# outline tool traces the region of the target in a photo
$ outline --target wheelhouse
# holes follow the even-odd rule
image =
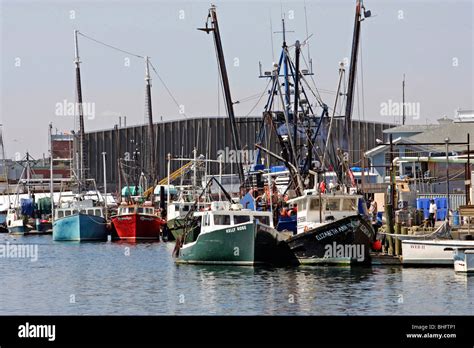
[[[359,214],[359,201],[362,197],[358,195],[349,195],[343,194],[337,195],[324,194],[320,195],[314,192],[307,192],[307,194],[288,201],[289,204],[297,205],[297,233],[301,233],[308,229],[336,220]]]
[[[153,207],[149,207],[129,206],[125,206],[123,207],[119,207],[118,211],[118,215],[142,214],[145,215],[155,215],[154,209]]]
[[[70,216],[79,214],[83,214],[93,216],[104,217],[103,213],[103,209],[100,207],[91,207],[87,208],[79,208],[81,209],[73,208],[59,208],[55,210],[55,219],[58,219]]]

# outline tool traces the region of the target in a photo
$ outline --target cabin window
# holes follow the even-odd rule
[[[230,215],[214,215],[214,224],[217,225],[230,225]]]
[[[80,212],[82,214],[86,214],[86,210],[85,209],[81,209]]]
[[[95,212],[95,216],[102,216],[102,213],[100,209],[96,209]]]
[[[250,216],[244,215],[234,215],[234,224],[238,224],[243,223],[250,222]]]
[[[320,200],[318,199],[311,199],[310,204],[310,210],[319,210],[320,206]]]
[[[187,212],[189,211],[189,206],[185,205],[184,207],[183,205],[182,211]]]
[[[267,225],[270,225],[270,220],[268,216],[256,216],[255,218],[259,223]]]
[[[209,226],[210,224],[210,219],[209,215],[204,215],[202,218],[203,222],[203,226]]]
[[[144,209],[142,208],[137,208],[137,213],[144,213]]]
[[[326,210],[332,211],[336,211],[340,209],[339,207],[340,201],[339,199],[328,199],[326,203]]]
[[[65,216],[70,216],[71,215],[71,211],[69,210],[67,210],[63,213],[65,213]]]
[[[342,210],[347,211],[349,211],[356,210],[357,206],[356,203],[356,199],[343,199],[342,206]]]
[[[89,209],[88,211],[87,209],[87,214],[90,215],[94,215],[94,210],[93,209]]]
[[[60,218],[64,217],[64,212],[62,211],[58,211],[58,218]]]

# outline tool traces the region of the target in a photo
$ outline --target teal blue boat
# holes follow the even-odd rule
[[[58,208],[55,212],[55,219],[53,223],[53,241],[106,241],[108,234],[106,227],[106,220],[105,220],[102,207],[73,207],[67,208]]]

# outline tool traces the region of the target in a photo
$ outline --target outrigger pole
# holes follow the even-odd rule
[[[240,140],[236,125],[232,99],[231,95],[229,82],[226,67],[221,39],[219,29],[216,11],[216,6],[211,5],[207,19],[205,28],[199,28],[197,29],[208,33],[212,32],[214,37],[215,46],[224,92],[224,98],[225,100],[227,113],[229,118],[232,136],[232,141],[235,152],[240,154],[241,147]],[[237,161],[237,168],[241,187],[245,187],[245,178],[242,163]],[[211,20],[212,27],[209,27],[209,20]]]

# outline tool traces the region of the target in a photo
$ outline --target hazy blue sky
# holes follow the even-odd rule
[[[47,151],[47,131],[49,121],[61,131],[68,131],[74,128],[74,117],[55,115],[57,103],[75,102],[73,29],[77,29],[92,37],[141,55],[150,55],[159,73],[180,104],[184,105],[187,118],[218,114],[218,74],[212,37],[195,29],[204,25],[208,11],[209,1],[16,1],[3,0],[1,4],[1,80],[0,121],[3,125],[7,156],[28,150],[37,158]],[[401,75],[406,74],[406,101],[420,104],[420,119],[409,117],[408,123],[429,123],[444,115],[453,116],[457,108],[474,109],[473,1],[395,1],[366,0],[365,5],[374,15],[362,23],[362,53],[365,112],[362,116],[362,103],[356,103],[353,118],[394,122],[394,116],[383,116],[382,103],[401,100]],[[272,64],[270,17],[275,31],[280,30],[282,9],[286,18],[289,44],[306,39],[303,1],[269,1],[216,1],[222,36],[234,101],[263,92],[267,81],[257,78],[259,60],[267,71]],[[95,102],[95,119],[86,121],[86,131],[111,127],[119,121],[117,115],[127,115],[127,124],[141,124],[144,119],[144,63],[140,59],[114,51],[79,36],[84,102]],[[307,1],[308,32],[313,35],[310,40],[310,49],[317,87],[334,92],[337,83],[339,62],[350,55],[355,0],[333,1]],[[184,117],[157,78],[153,75],[153,103],[155,120]],[[236,105],[237,115],[246,115],[256,103],[256,98]],[[273,34],[275,57],[279,54],[281,34]],[[334,93],[320,93],[329,106],[334,103]],[[260,115],[264,104],[264,100],[251,114]],[[126,67],[126,57],[130,58],[130,65]],[[221,101],[221,116],[225,112]]]

